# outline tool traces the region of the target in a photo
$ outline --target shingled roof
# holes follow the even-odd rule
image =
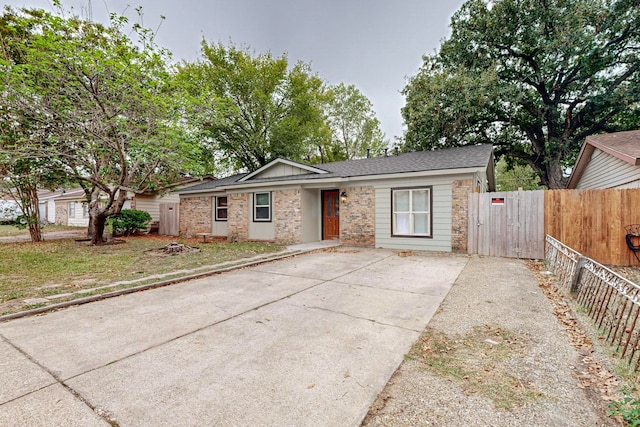
[[[332,178],[343,178],[367,176],[374,176],[429,171],[486,167],[491,159],[493,149],[492,145],[476,145],[447,149],[396,154],[385,156],[312,165],[315,168],[327,173],[312,173],[299,175],[262,178],[257,177],[246,180],[244,184],[269,182],[310,180]],[[204,183],[181,190],[190,192],[219,189],[236,184],[248,174],[238,174],[229,177]]]

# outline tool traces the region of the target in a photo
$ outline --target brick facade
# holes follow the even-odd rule
[[[468,194],[474,191],[472,180],[461,180],[452,182],[452,251],[467,252],[468,227]]]
[[[212,197],[208,196],[206,197],[188,197],[180,199],[179,234],[186,237],[192,237],[199,233],[207,233],[211,232],[212,226]]]
[[[340,240],[342,244],[357,246],[375,246],[375,189],[371,186],[365,187],[353,187],[339,190],[347,192],[347,202],[341,202],[340,207]]]
[[[227,231],[228,241],[245,241],[249,239],[249,194],[247,193],[230,193],[228,196],[228,208]]]
[[[279,244],[287,245],[292,244],[297,244],[302,242],[302,195],[301,190],[297,189],[287,190],[273,191],[274,207],[273,213],[274,219],[274,231],[275,241]]]

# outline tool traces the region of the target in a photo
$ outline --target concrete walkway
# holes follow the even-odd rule
[[[468,260],[464,257],[422,254],[401,257],[394,251],[366,249],[337,248],[329,252],[313,253],[241,270],[71,308],[41,316],[18,319],[0,324],[0,425],[25,426],[71,426],[210,425],[233,426],[247,425],[310,426],[326,425],[357,426],[435,311]]]

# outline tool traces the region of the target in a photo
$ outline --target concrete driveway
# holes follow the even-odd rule
[[[358,426],[373,402],[442,301],[468,260],[464,256],[419,254],[402,257],[394,251],[366,249],[339,248],[331,252],[314,253],[161,288],[79,306],[41,316],[18,319],[0,324],[0,425],[25,426],[142,426],[266,425],[291,426]]]

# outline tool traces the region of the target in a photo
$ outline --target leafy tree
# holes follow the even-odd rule
[[[515,191],[520,189],[525,190],[539,190],[546,188],[540,185],[540,178],[530,166],[518,164],[508,165],[507,159],[503,157],[498,162],[496,166],[496,185],[498,191]]]
[[[202,41],[202,59],[193,63],[184,63],[180,68],[179,77],[186,90],[193,108],[189,112],[189,121],[192,126],[202,131],[202,136],[211,143],[211,148],[234,169],[256,170],[278,156],[301,161],[317,144],[317,140],[324,137],[325,119],[323,113],[328,97],[322,80],[311,74],[309,66],[303,63],[298,63],[289,69],[286,55],[275,58],[269,53],[254,56],[246,49]]]
[[[496,154],[527,164],[540,176],[541,184],[553,189],[564,188],[567,178],[563,172],[572,165],[585,137],[594,133],[626,130],[640,127],[640,12],[637,0],[553,0],[545,1],[523,0],[468,0],[451,20],[452,36],[443,42],[439,52],[424,57],[424,65],[403,90],[407,100],[402,112],[407,125],[404,150],[425,149],[489,142],[496,146]]]
[[[89,234],[94,244],[102,243],[105,224],[108,217],[120,212],[128,194],[140,192],[175,180],[181,172],[199,172],[200,147],[189,139],[181,122],[182,116],[175,99],[172,75],[167,65],[168,53],[154,45],[152,32],[133,24],[133,33],[139,36],[136,44],[122,31],[128,19],[114,15],[109,26],[84,21],[76,17],[67,18],[40,10],[23,9],[17,12],[7,8],[2,19],[9,32],[20,36],[3,39],[2,45],[21,53],[22,61],[15,61],[11,55],[4,55],[0,63],[3,71],[0,86],[4,95],[0,101],[3,109],[21,112],[31,123],[38,123],[51,131],[44,139],[37,138],[25,139],[26,144],[13,148],[13,153],[26,158],[46,159],[49,168],[63,171],[84,189],[89,203]]]
[[[52,166],[47,160],[32,153],[27,156],[22,155],[22,148],[26,146],[42,145],[51,132],[50,127],[39,118],[43,117],[39,112],[36,120],[20,109],[11,108],[12,104],[0,101],[0,193],[8,194],[16,201],[20,212],[16,226],[29,229],[31,239],[35,242],[43,240],[39,212],[38,189],[54,189],[67,180],[65,174]],[[6,13],[0,17],[0,65],[5,71],[10,64],[17,66],[26,65],[26,54],[20,47],[20,42],[28,37],[28,33],[34,30],[33,22],[16,20],[10,9],[6,9]],[[9,94],[12,90],[2,86],[7,80],[0,80],[0,93]]]
[[[368,149],[372,156],[381,155],[389,144],[384,138],[384,134],[380,128],[380,123],[376,117],[370,100],[365,96],[353,85],[346,85],[342,83],[332,88],[333,98],[329,105],[328,112],[328,118],[332,134],[333,150],[339,149],[342,159],[333,158],[328,161],[361,158],[366,156]],[[327,151],[331,153],[331,148]]]

